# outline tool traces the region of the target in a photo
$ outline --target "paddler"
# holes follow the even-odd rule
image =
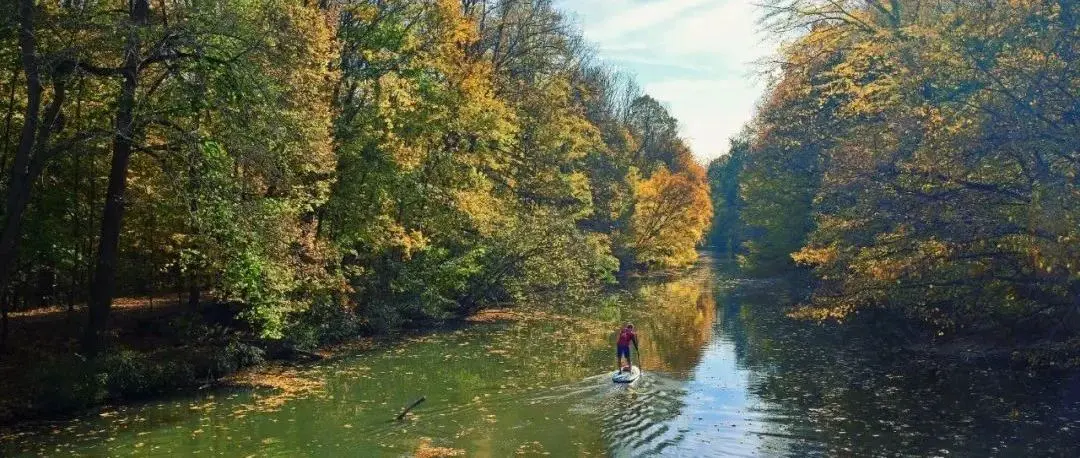
[[[638,352],[638,343],[633,323],[626,323],[619,333],[617,343],[617,366],[620,371],[627,371],[631,370],[632,364],[630,349],[630,344],[633,343],[635,352]],[[621,365],[624,354],[627,361],[625,366]]]

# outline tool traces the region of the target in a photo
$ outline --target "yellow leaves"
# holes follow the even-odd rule
[[[396,73],[390,72],[382,75],[375,81],[365,84],[373,112],[370,121],[372,130],[377,139],[379,149],[387,152],[399,166],[406,170],[418,167],[422,162],[427,152],[425,145],[417,141],[411,127],[415,121],[408,118],[416,116],[418,108],[414,100],[417,90],[416,83],[405,78]]]
[[[901,27],[900,32],[905,36],[915,39],[919,39],[923,42],[928,42],[940,40],[942,36],[940,29],[922,24],[915,23]]]
[[[293,183],[295,195],[310,199],[315,206],[328,199],[330,179],[312,179],[313,176],[330,176],[336,163],[330,132],[333,114],[330,96],[333,82],[338,79],[339,73],[326,64],[336,58],[338,47],[333,14],[315,7],[307,7],[295,4],[287,4],[264,11],[278,28],[273,36],[277,41],[276,45],[252,51],[245,56],[249,64],[258,67],[258,72],[268,80],[262,85],[271,97],[272,107],[258,107],[264,113],[258,121],[269,123],[265,131],[274,133],[274,150],[281,150],[291,170],[296,170],[303,179]]]
[[[266,367],[243,372],[229,377],[227,382],[240,386],[264,388],[272,389],[270,393],[256,395],[254,404],[248,405],[241,405],[232,412],[234,416],[241,417],[253,412],[277,411],[290,400],[307,397],[323,393],[325,389],[325,380],[308,376],[292,368],[278,367]]]
[[[986,325],[1058,302],[1069,303],[1080,263],[1080,252],[1076,246],[1080,217],[1075,156],[1074,133],[1063,115],[1075,106],[1076,76],[1065,69],[1069,53],[1062,48],[1063,19],[1058,16],[1059,2],[1016,0],[994,6],[957,3],[956,8],[902,15],[896,24],[886,24],[888,5],[851,5],[857,11],[883,6],[876,18],[853,14],[848,20],[813,27],[788,48],[782,75],[757,117],[752,159],[740,179],[743,221],[752,231],[743,259],[753,260],[772,247],[799,246],[778,251],[798,264],[812,266],[823,283],[811,306],[795,314],[816,319],[842,316],[861,307],[889,306],[917,316],[933,326]],[[814,211],[816,225],[803,224],[802,211]],[[824,169],[820,182],[813,176],[816,166]]]
[[[793,308],[787,315],[792,318],[817,321],[836,320],[841,320],[847,317],[850,313],[854,311],[852,307],[839,305],[830,307],[814,306],[803,306]]]
[[[576,216],[580,218],[584,218],[589,216],[593,213],[592,194],[588,177],[584,172],[576,171],[567,176],[569,191],[569,195],[579,202],[582,209]]]
[[[462,47],[476,41],[479,37],[478,25],[464,15],[464,11],[459,0],[437,0],[435,3],[437,13],[445,19],[443,26],[445,31],[445,42],[453,49],[446,52],[459,52]]]
[[[635,197],[634,212],[631,219],[631,245],[639,262],[657,264],[664,267],[676,267],[688,264],[696,259],[696,244],[700,241],[712,218],[712,206],[706,182],[691,179],[686,173],[673,174],[665,168],[660,168],[648,179],[635,182]]]
[[[1020,9],[1026,9],[1031,7],[1036,6],[1043,3],[1038,0],[1008,0],[1009,7]]]
[[[368,23],[373,21],[378,15],[378,9],[375,5],[363,3],[350,3],[343,6],[344,11],[350,14],[355,21]]]
[[[883,282],[894,282],[900,278],[905,272],[910,265],[906,260],[892,259],[882,259],[880,260],[870,260],[856,266],[852,269],[865,275],[871,279]]]
[[[513,130],[512,113],[493,95],[490,63],[483,61],[474,61],[467,56],[468,45],[476,40],[475,24],[463,15],[460,4],[449,0],[403,5],[405,12],[384,12],[388,15],[404,14],[403,17],[389,17],[368,27],[392,29],[392,35],[405,34],[396,41],[383,38],[367,43],[355,51],[371,69],[384,69],[372,78],[356,78],[351,108],[360,111],[363,116],[356,119],[356,127],[363,135],[372,137],[380,150],[393,159],[396,165],[406,172],[419,168],[429,161],[429,156],[443,149],[459,147],[447,143],[447,135],[470,136],[472,145],[501,144],[500,137]],[[493,165],[471,154],[461,154],[455,151],[460,160],[475,165]],[[395,29],[393,21],[404,21],[406,16],[417,23],[400,31]],[[474,151],[479,154],[489,151]]]
[[[457,208],[470,218],[473,226],[483,235],[488,236],[493,235],[499,226],[499,222],[504,218],[502,206],[503,202],[494,195],[490,183],[485,182],[482,187],[454,191],[454,196]]]
[[[402,251],[402,255],[405,260],[411,259],[413,254],[428,247],[429,241],[421,231],[417,230],[408,230],[398,225],[394,225],[390,229],[388,243],[392,246],[398,248]]]
[[[829,233],[843,231],[855,230],[859,228],[864,227],[871,222],[866,218],[852,218],[829,214],[823,214],[818,216],[817,223],[818,230]]]
[[[872,115],[883,112],[903,103],[901,88],[910,79],[905,68],[893,62],[895,51],[893,42],[886,39],[881,40],[860,41],[850,45],[850,49],[843,54],[843,59],[821,73],[826,81],[821,88],[822,93],[827,96],[847,100],[842,112],[850,116]],[[821,103],[827,102],[828,98],[822,98]]]
[[[836,260],[838,254],[838,250],[835,244],[825,247],[817,248],[809,246],[803,248],[799,251],[791,255],[792,259],[798,264],[807,265],[821,265],[828,264]]]
[[[532,441],[521,444],[515,451],[515,455],[522,456],[531,456],[550,455],[551,453],[544,450],[543,445],[538,441]]]

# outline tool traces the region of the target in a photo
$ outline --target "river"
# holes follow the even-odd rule
[[[282,371],[279,377],[288,390],[260,389],[209,390],[146,403],[111,407],[76,420],[9,431],[0,441],[0,456],[74,455],[89,456],[467,456],[891,456],[1080,456],[1080,381],[1075,377],[1045,377],[971,364],[948,371],[885,351],[875,339],[839,327],[791,321],[782,312],[799,294],[800,286],[785,279],[749,279],[705,255],[692,272],[674,279],[641,282],[616,299],[591,307],[588,318],[533,314],[525,319],[496,319],[382,344],[313,366]],[[629,386],[611,384],[609,375],[615,364],[612,342],[618,321],[632,320],[641,333],[643,377]],[[422,396],[426,398],[403,422],[391,421],[402,408]]]

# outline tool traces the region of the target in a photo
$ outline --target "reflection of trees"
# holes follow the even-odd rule
[[[668,376],[683,377],[693,370],[700,361],[705,347],[712,337],[712,327],[716,317],[716,303],[713,296],[714,276],[709,262],[702,262],[689,274],[675,279],[655,280],[636,285],[629,303],[629,316],[639,330],[643,365],[649,373],[664,372]],[[662,376],[649,376],[611,397],[602,410],[613,413],[603,419],[603,437],[610,447],[609,454],[635,456],[659,452],[681,441],[683,435],[670,427],[669,422],[680,414],[685,406],[685,391],[681,382]]]
[[[689,276],[672,281],[640,286],[635,292],[634,298],[642,315],[636,318],[635,325],[640,329],[643,361],[647,369],[666,372],[675,375],[688,373],[697,365],[712,334],[712,326],[716,318],[716,305],[712,287],[714,277],[709,265],[705,263]]]
[[[1043,454],[1056,455],[1076,446],[1063,425],[1080,417],[1061,397],[1068,384],[1046,379],[1031,379],[1007,368],[980,367],[976,364],[946,364],[941,361],[915,359],[864,319],[840,325],[822,325],[789,319],[783,314],[785,305],[792,303],[790,289],[782,283],[740,285],[719,296],[722,331],[735,342],[739,364],[751,370],[750,391],[764,401],[763,413],[768,416],[767,450],[785,450],[792,455],[827,454],[879,455],[893,453],[922,455],[939,454],[942,449],[982,455],[997,453]]]

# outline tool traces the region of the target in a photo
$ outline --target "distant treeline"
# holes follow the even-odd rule
[[[15,0],[0,5],[0,190],[5,197],[0,238],[0,300],[4,313],[53,305],[89,304],[81,351],[92,356],[103,348],[114,296],[178,294],[193,310],[206,301],[231,304],[242,322],[261,338],[304,337],[310,343],[355,332],[375,332],[422,320],[447,318],[539,293],[576,298],[613,279],[618,272],[683,266],[695,260],[695,247],[712,221],[706,174],[677,133],[677,121],[629,78],[599,64],[569,21],[546,0],[322,0],[212,1],[148,0],[47,1]]]
[[[840,1],[788,0],[767,4],[766,24],[774,33],[797,37],[784,48],[774,69],[776,78],[746,134],[732,142],[731,152],[708,167],[717,220],[711,233],[712,244],[736,256],[745,268],[766,271],[802,266],[816,277],[813,296],[795,315],[820,319],[849,319],[860,313],[897,318],[897,329],[913,322],[922,324],[914,335],[929,342],[978,341],[1036,363],[1080,365],[1080,79],[1078,3],[1070,0],[950,1],[900,0]]]

